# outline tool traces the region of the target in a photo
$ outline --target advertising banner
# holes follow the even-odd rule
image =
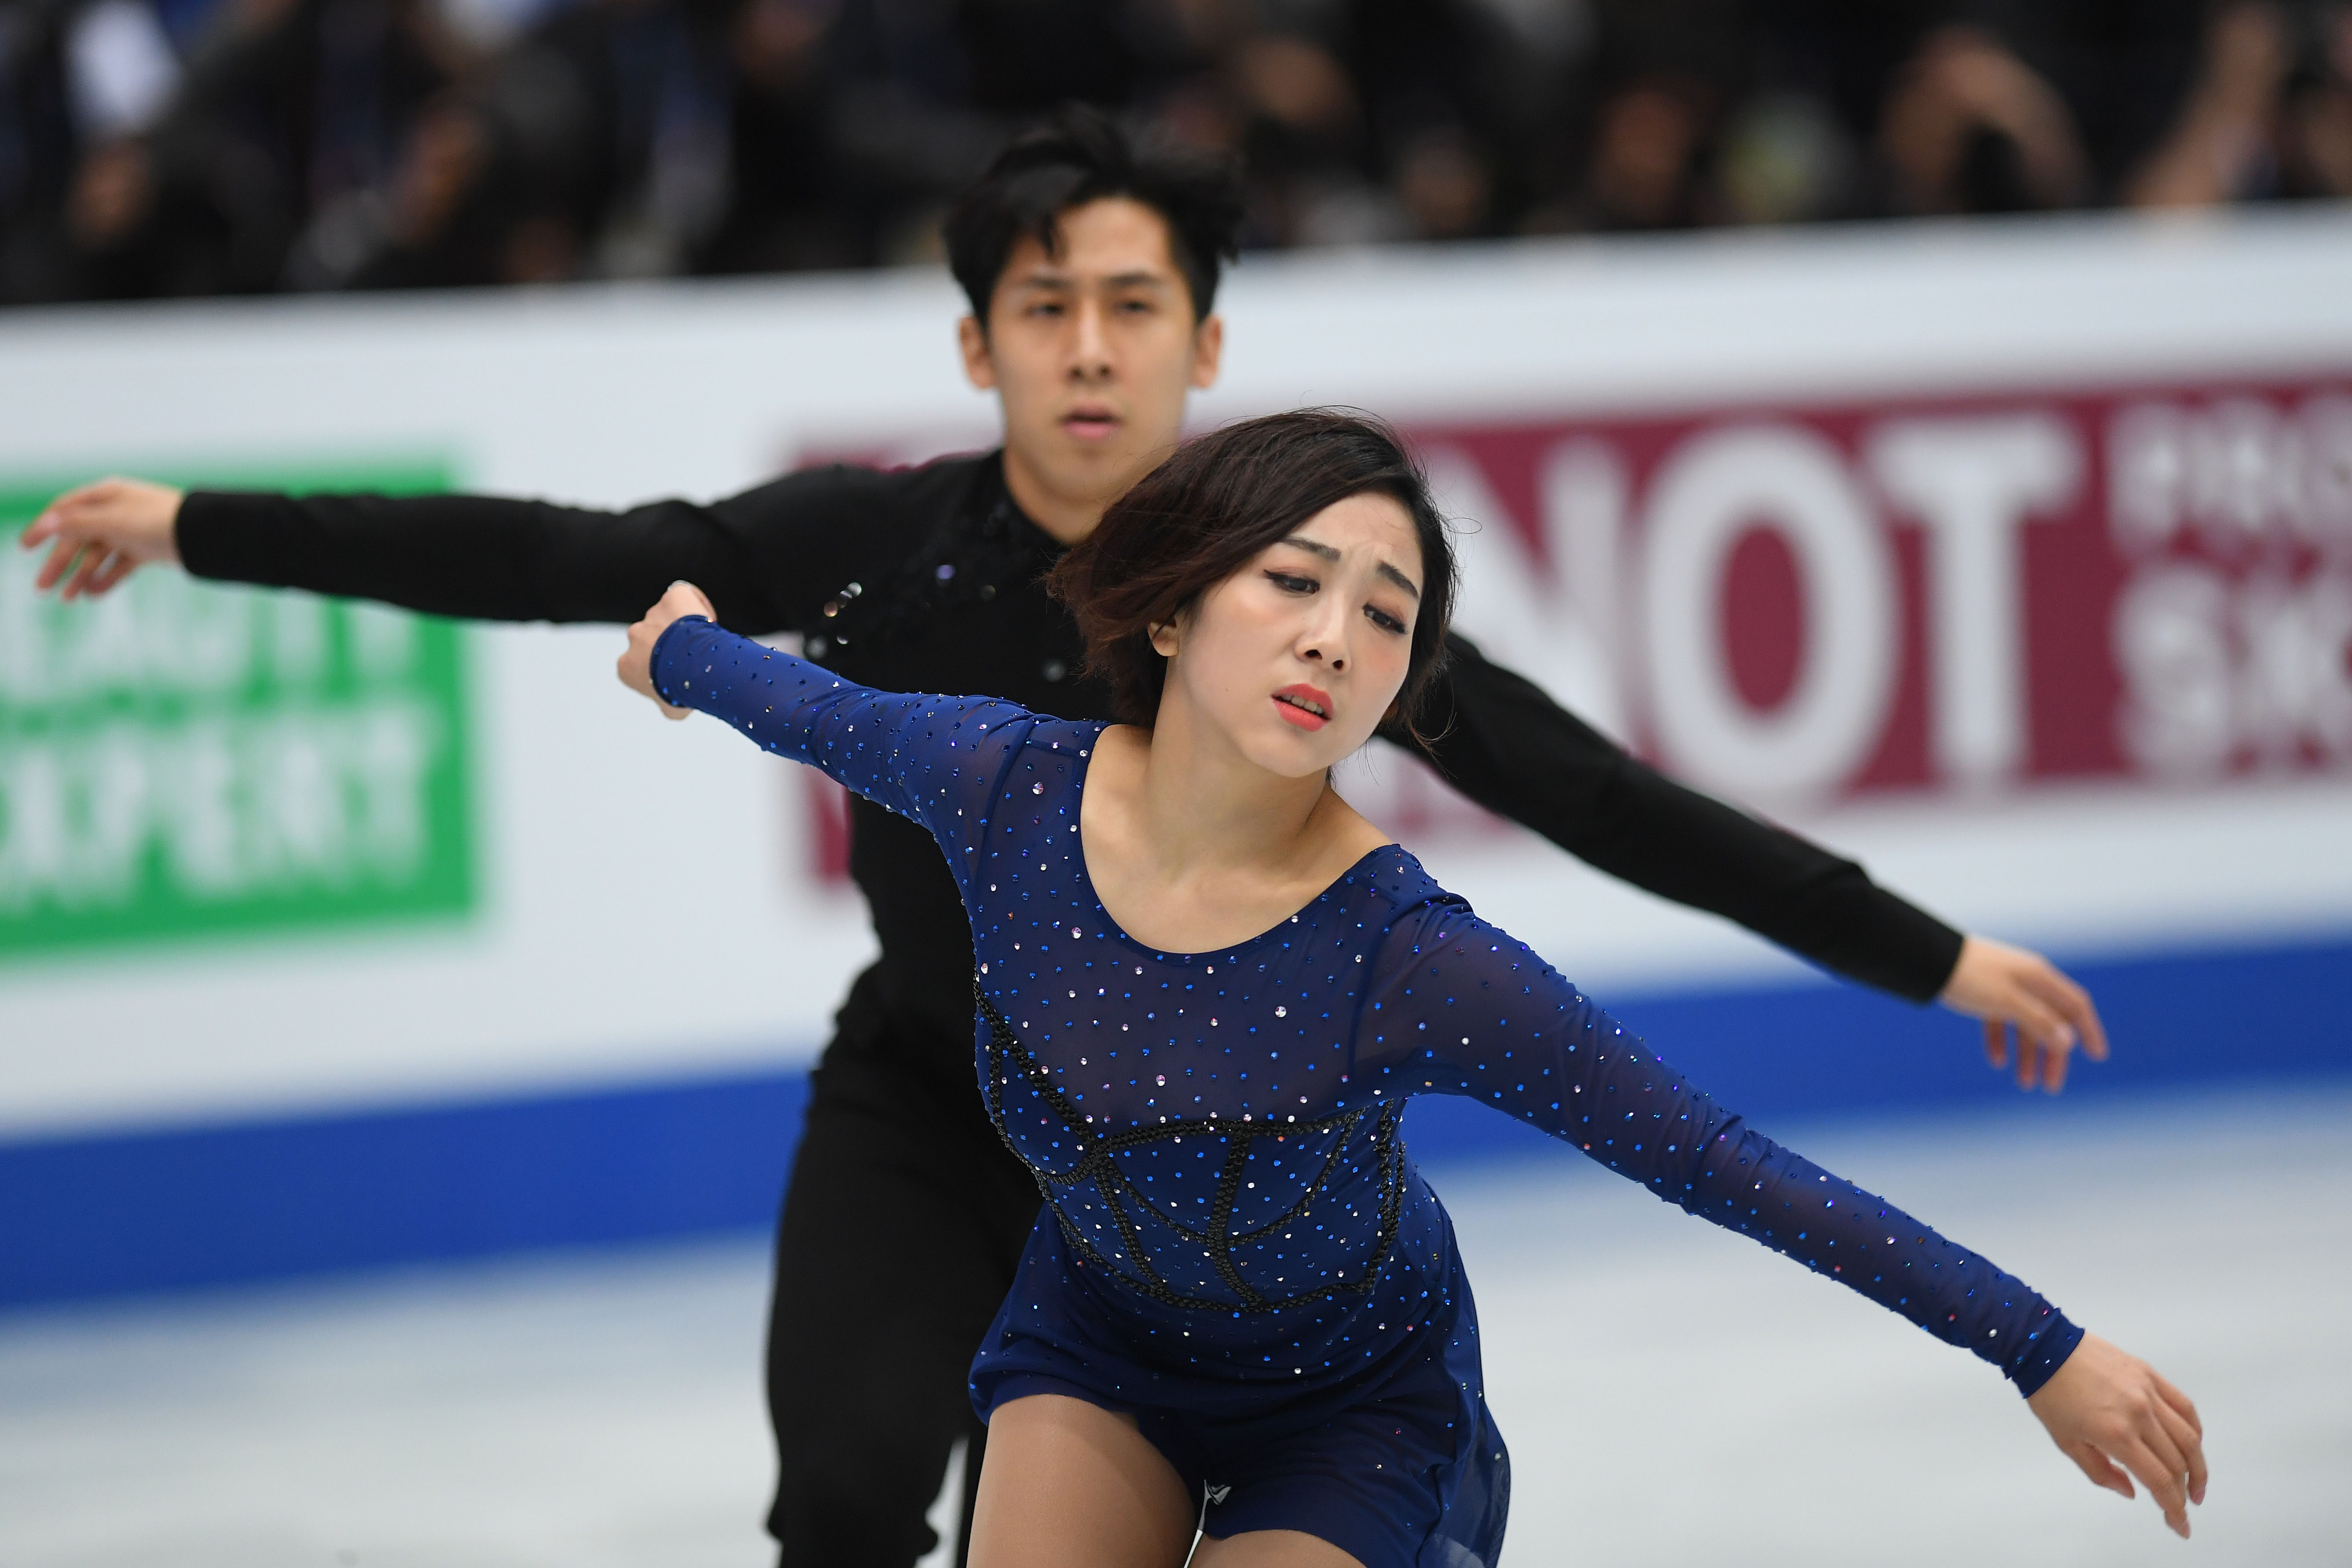
[[[1990,792],[2083,779],[2170,784],[2251,773],[2306,773],[2352,763],[2352,376],[2281,384],[2156,385],[2090,392],[1707,411],[1673,418],[1422,426],[1415,431],[1452,510],[1486,525],[1467,536],[1462,626],[1692,781],[1751,800],[1801,805],[1899,791]]]
[[[0,962],[59,952],[131,948],[165,939],[463,917],[472,907],[475,887],[468,678],[461,627],[383,606],[217,584],[163,571],[140,573],[110,597],[71,605],[34,588],[40,557],[14,548],[15,538],[59,487],[20,483],[0,488]],[[250,488],[349,488],[415,494],[446,489],[446,474],[428,468],[236,476]]]
[[[1815,816],[1846,803],[1989,802],[2047,785],[2101,784],[2177,792],[2246,777],[2318,777],[2352,771],[2352,374],[2284,382],[2180,384],[1787,406],[1750,404],[1633,419],[1556,418],[1408,426],[1444,509],[1460,529],[1459,629],[1635,752],[1704,788],[1769,812]],[[1423,769],[1398,762],[1350,771],[1350,798],[1415,845],[1507,834]],[[803,771],[811,880],[846,881],[842,792]]]

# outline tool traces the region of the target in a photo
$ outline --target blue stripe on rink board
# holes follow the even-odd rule
[[[1940,1007],[1914,1007],[1847,984],[1599,1000],[1664,1059],[1769,1133],[1776,1124],[1876,1111],[2015,1108],[2025,1114],[2074,1114],[2119,1099],[2225,1083],[2352,1075],[2352,941],[2069,964],[2070,972],[2094,994],[2114,1049],[2105,1065],[2077,1058],[2063,1097],[2024,1096],[1985,1065],[1979,1026]],[[1424,1162],[1486,1152],[1527,1153],[1552,1141],[1465,1100],[1431,1098],[1417,1101],[1406,1123],[1414,1155]]]
[[[64,1301],[643,1239],[761,1230],[771,1224],[806,1100],[806,1076],[793,1072],[176,1131],[0,1143],[0,1306]],[[1663,1056],[1764,1127],[1830,1114],[2016,1105],[2019,1097],[1982,1066],[1972,1025],[1939,1010],[1913,1008],[1844,986],[1803,985],[1732,993],[1624,997],[1613,1009]],[[2116,1061],[2084,1068],[2063,1102],[2017,1107],[2021,1114],[2074,1114],[2121,1098],[2214,1083],[2352,1074],[2352,941],[2080,965],[2118,1043]],[[1466,1100],[1418,1101],[1407,1132],[1416,1157],[1432,1163],[1534,1151],[1549,1141]]]
[[[97,1297],[767,1226],[772,1221],[806,1099],[806,1076],[798,1072],[716,1079],[684,1084],[140,1134],[0,1144],[0,1306]]]

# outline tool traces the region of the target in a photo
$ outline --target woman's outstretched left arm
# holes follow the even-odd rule
[[[1358,1063],[1404,1092],[1451,1092],[1479,1100],[1539,1127],[1696,1216],[1742,1233],[1856,1290],[1939,1338],[1993,1363],[2020,1389],[2057,1443],[2096,1483],[2129,1492],[2126,1469],[2147,1485],[2178,1533],[2188,1533],[2187,1503],[2202,1500],[2206,1470],[2194,1406],[2148,1366],[2084,1332],[2030,1287],[1880,1198],[1779,1145],[1706,1095],[1527,948],[1456,901],[1437,901],[1409,912],[1389,934],[1367,1002]]]

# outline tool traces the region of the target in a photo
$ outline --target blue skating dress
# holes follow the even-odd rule
[[[1288,1528],[1326,1539],[1371,1568],[1486,1568],[1497,1560],[1508,1500],[1508,1458],[1485,1405],[1475,1309],[1445,1210],[1414,1170],[1398,1130],[1409,1097],[1428,1091],[1470,1096],[1541,1128],[1694,1215],[1747,1234],[1992,1363],[2029,1394],[2064,1362],[2082,1332],[2033,1290],[1881,1200],[1773,1143],[1694,1088],[1525,947],[1442,889],[1401,847],[1375,849],[1306,907],[1259,937],[1211,952],[1164,953],[1122,932],[1096,897],[1080,851],[1080,803],[1099,723],[1070,723],[992,700],[886,694],[689,617],[669,626],[654,649],[653,683],[667,700],[721,717],[770,751],[812,765],[933,833],[958,880],[974,930],[977,1072],[990,1114],[1047,1200],[1014,1284],[972,1365],[971,1389],[981,1416],[1022,1395],[1055,1392],[1128,1414],[1205,1501],[1211,1536]]]

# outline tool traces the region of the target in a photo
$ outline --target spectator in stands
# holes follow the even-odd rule
[[[2023,65],[2050,85],[2068,111],[2081,149],[2084,186],[2070,199],[2105,205],[2126,198],[2136,176],[2170,137],[2198,89],[2201,58],[2217,39],[2232,58],[2221,66],[2228,91],[2243,93],[2245,73],[2266,70],[2259,57],[2273,48],[2261,36],[2267,28],[2235,0],[1976,0],[1976,16]],[[2218,15],[2219,27],[2208,26],[2209,16]]]
[[[1878,146],[1890,184],[1886,200],[1894,212],[1916,214],[2000,213],[2056,208],[2076,204],[2089,190],[2090,173],[2074,117],[2061,93],[1994,36],[1974,26],[1956,26],[1937,31],[1898,72],[1880,122]]]
[[[2277,126],[2280,194],[2299,198],[2352,198],[2352,5],[2336,5],[2310,12],[2302,60],[2288,82]]]
[[[2195,81],[2168,135],[2134,174],[2124,194],[2132,204],[2151,207],[2190,207],[2266,197],[2342,197],[2352,195],[2352,5],[2330,5],[2293,9],[2273,4],[2237,3],[2217,11],[2206,31]]]
[[[159,110],[125,134],[86,141],[66,205],[66,227],[78,267],[78,293],[104,297],[257,291],[309,280],[286,269],[297,235],[364,196],[382,178],[421,105],[474,65],[474,52],[432,0],[231,0],[210,14]],[[100,0],[89,16],[126,9],[132,0]]]
[[[55,299],[67,295],[71,267],[61,216],[78,148],[88,133],[76,111],[68,57],[73,5],[50,0],[0,11],[0,299],[10,302]]]
[[[141,140],[169,106],[181,77],[179,58],[161,15],[144,0],[27,0],[0,12],[0,299],[34,300],[74,298],[85,291],[86,249],[107,246],[161,204],[155,174],[140,153]],[[204,291],[227,283],[189,243],[178,257],[184,284]]]
[[[1504,207],[1517,198],[1516,178],[1496,150],[1524,144],[1539,85],[1514,69],[1512,60],[1528,26],[1509,23],[1491,0],[1360,0],[1352,12],[1348,59],[1365,102],[1375,160],[1373,170],[1409,237],[1429,239],[1467,238],[1496,231]]]
[[[1609,0],[1597,8],[1597,34],[1588,58],[1579,61],[1560,94],[1570,112],[1550,129],[1566,152],[1549,191],[1523,226],[1534,232],[1641,230],[1686,227],[1718,216],[1710,184],[1715,140],[1723,109],[1744,92],[1752,73],[1756,41],[1747,6],[1738,0]]]
[[[341,283],[373,287],[548,281],[582,277],[648,276],[684,271],[725,217],[730,94],[730,26],[739,7],[728,0],[583,0],[553,12],[473,79],[428,106],[405,152],[377,244],[356,253]]]
[[[866,261],[871,250],[846,213],[829,126],[835,100],[830,89],[826,48],[835,8],[828,0],[745,0],[728,26],[727,46],[734,79],[727,136],[724,211],[699,256],[700,269],[716,272],[763,272],[857,266]]]
[[[2209,23],[2196,77],[2170,132],[2125,182],[2123,197],[2132,205],[2149,207],[2200,206],[2268,194],[2277,174],[2273,132],[2292,61],[2285,16],[2273,5],[2241,3],[2224,6]]]
[[[1274,34],[1241,38],[1227,66],[1243,127],[1242,146],[1251,195],[1245,243],[1254,247],[1309,246],[1402,239],[1406,232],[1402,214],[1369,174],[1373,157],[1363,104],[1356,83],[1330,47],[1301,34]]]

